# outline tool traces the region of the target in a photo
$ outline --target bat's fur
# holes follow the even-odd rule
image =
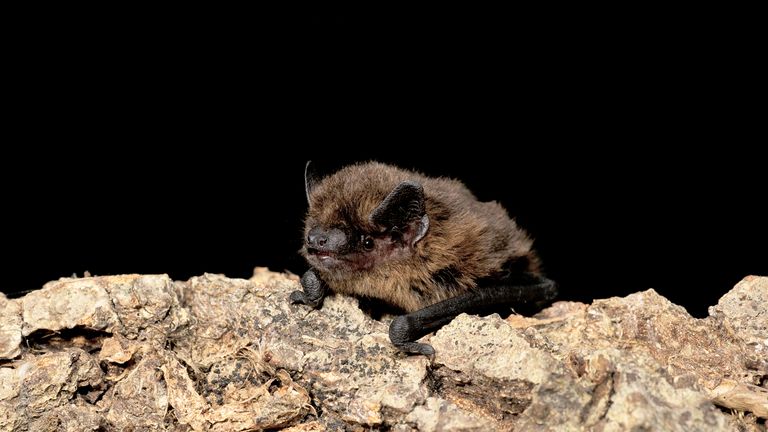
[[[354,262],[340,260],[336,266],[327,269],[305,247],[300,251],[334,292],[378,299],[411,312],[471,290],[477,286],[479,280],[511,271],[534,274],[540,274],[540,261],[532,246],[532,240],[508,215],[505,209],[496,202],[480,202],[461,182],[446,178],[433,178],[385,164],[371,162],[349,166],[324,179],[314,186],[309,194],[310,205],[306,220],[305,238],[311,229],[318,226],[339,228],[349,237],[371,235],[376,238],[376,247],[371,251],[357,250]],[[403,181],[415,181],[423,186],[429,228],[424,238],[414,244],[394,245],[380,227],[373,224],[369,217],[395,187]]]

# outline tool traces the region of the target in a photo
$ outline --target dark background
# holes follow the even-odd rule
[[[764,162],[749,146],[765,140],[749,101],[757,97],[753,65],[743,42],[750,40],[750,26],[703,25],[660,18],[572,21],[566,11],[472,16],[465,15],[312,13],[248,20],[235,11],[209,16],[202,10],[192,15],[136,16],[136,20],[108,20],[49,26],[36,15],[15,54],[11,124],[2,163],[4,273],[0,291],[15,294],[71,274],[167,273],[176,280],[210,272],[248,278],[255,265],[301,273],[307,268],[298,256],[305,203],[302,174],[305,161],[312,158],[328,173],[347,163],[374,159],[462,180],[483,200],[498,200],[533,235],[549,276],[561,283],[562,298],[581,301],[653,288],[699,317],[744,275],[768,273]]]

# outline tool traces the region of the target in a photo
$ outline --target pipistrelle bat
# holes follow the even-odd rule
[[[556,294],[556,284],[542,275],[539,257],[532,248],[532,239],[508,215],[505,209],[497,202],[481,202],[459,181],[446,178],[431,178],[415,172],[376,162],[369,162],[348,166],[325,178],[317,178],[308,162],[305,171],[305,185],[309,208],[305,221],[304,244],[301,252],[311,266],[301,279],[303,291],[294,291],[289,298],[293,302],[319,308],[328,291],[381,300],[405,312],[393,319],[389,330],[390,341],[403,352],[434,355],[433,347],[415,341],[449,322],[460,313],[480,313],[499,306],[516,307],[552,301]]]

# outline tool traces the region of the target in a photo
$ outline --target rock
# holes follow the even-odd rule
[[[440,398],[430,397],[426,399],[424,404],[414,408],[412,412],[406,417],[406,421],[417,426],[419,431],[429,432],[448,431],[473,431],[481,432],[491,430],[491,424],[480,416],[461,409],[454,404],[448,402]]]
[[[127,430],[133,427],[143,430],[165,430],[165,418],[169,408],[168,399],[168,389],[166,383],[161,379],[163,375],[160,368],[164,365],[163,357],[156,353],[144,357],[120,379],[112,386],[100,405],[107,410],[105,419],[112,427],[118,430]]]
[[[57,406],[51,410],[42,414],[40,417],[31,421],[29,429],[42,432],[73,432],[96,431],[100,430],[105,424],[101,415],[96,411],[98,407],[82,402],[73,403]]]
[[[149,340],[153,340],[153,335],[157,334],[160,341],[155,342],[165,343],[163,336],[186,324],[188,319],[186,309],[179,307],[179,300],[172,282],[167,275],[130,275],[99,278],[89,278],[96,281],[107,292],[112,308],[119,322],[119,333],[129,338],[134,338],[143,332]]]
[[[26,355],[10,368],[0,368],[0,431],[25,430],[32,425],[36,426],[28,430],[54,430],[61,417],[68,418],[67,412],[79,411],[87,418],[93,417],[85,412],[95,413],[95,408],[91,403],[89,407],[80,404],[78,409],[69,404],[80,390],[98,387],[102,382],[103,374],[96,360],[86,352],[77,348],[70,348],[60,352],[44,353],[37,355]]]
[[[543,346],[559,358],[566,359],[565,353],[577,363],[584,361],[579,358],[600,349],[617,348],[628,358],[634,355],[646,355],[652,357],[678,387],[683,383],[694,382],[713,400],[725,407],[749,411],[761,417],[768,417],[766,391],[758,387],[768,373],[768,364],[753,353],[747,343],[734,335],[743,333],[749,334],[754,325],[750,320],[744,320],[729,329],[716,317],[694,319],[681,307],[673,304],[651,289],[625,297],[595,301],[580,313],[569,312],[559,324],[530,328],[529,335],[535,334],[547,342]],[[722,398],[727,392],[730,397]]]
[[[0,293],[0,359],[7,359],[17,357],[21,352],[20,345],[22,341],[22,326],[21,305],[17,302],[8,300],[5,296]]]
[[[532,348],[520,333],[497,315],[479,317],[462,314],[440,330],[430,341],[436,351],[436,363],[443,366],[434,370],[433,376],[440,383],[441,395],[460,406],[472,407],[472,411],[482,416],[492,423],[495,429],[512,429],[518,416],[530,405],[533,388],[547,380],[557,365],[555,358],[545,351]]]
[[[311,422],[304,423],[283,429],[283,432],[325,432],[327,429],[320,422],[316,421],[309,421]]]
[[[737,373],[732,377],[723,379],[714,387],[708,389],[710,397],[720,405],[742,411],[750,411],[763,418],[768,418],[768,380],[765,372],[768,368],[768,315],[766,306],[768,302],[768,278],[748,276],[720,299],[717,305],[709,308],[709,320],[713,322],[720,334],[735,340],[736,344],[744,348],[744,356],[739,359],[745,372],[741,376]]]
[[[298,287],[298,277],[257,269],[250,281],[209,274],[175,283],[166,276],[136,275],[62,279],[13,301],[0,296],[0,431],[75,430],[241,431],[285,428],[288,432],[387,429],[397,431],[574,430],[763,430],[768,412],[768,377],[765,303],[768,298],[768,278],[748,277],[720,300],[706,319],[696,319],[652,290],[621,297],[594,301],[591,305],[560,301],[533,317],[460,316],[426,339],[436,350],[435,359],[405,355],[392,348],[387,335],[390,316],[377,321],[365,314],[352,297],[330,296],[319,311],[288,303],[287,296]]]
[[[517,427],[523,430],[595,430],[610,431],[643,430],[685,431],[695,430],[722,431],[731,430],[726,417],[701,392],[689,387],[676,388],[665,371],[658,369],[658,365],[653,358],[642,355],[628,357],[619,350],[609,349],[595,351],[583,358],[584,367],[582,376],[555,371],[545,383],[534,390],[530,407],[523,413]]]
[[[202,396],[198,394],[195,388],[195,383],[191,380],[185,367],[175,358],[169,357],[165,363],[160,368],[162,371],[168,391],[169,404],[174,407],[175,417],[178,419],[179,423],[191,426],[193,430],[205,430],[210,429],[210,423],[205,415],[209,408],[207,402]]]
[[[132,342],[117,332],[115,335],[104,339],[98,355],[100,361],[105,360],[105,361],[117,364],[123,364],[131,360],[136,352],[140,349],[140,345]]]
[[[763,363],[768,362],[768,313],[766,313],[768,302],[768,278],[748,276],[722,297],[717,305],[709,308],[711,319],[716,320],[729,334],[743,342]]]
[[[20,299],[23,315],[22,335],[26,337],[38,330],[56,331],[73,328],[79,326],[90,329],[111,331],[118,322],[118,318],[112,307],[109,295],[104,288],[104,285],[132,277],[128,276],[119,276],[110,279],[94,278],[75,279],[67,278],[48,283],[40,290],[31,292]]]

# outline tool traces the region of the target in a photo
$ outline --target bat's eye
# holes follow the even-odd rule
[[[363,248],[369,251],[373,249],[375,245],[374,240],[370,237],[364,237],[362,242]]]

